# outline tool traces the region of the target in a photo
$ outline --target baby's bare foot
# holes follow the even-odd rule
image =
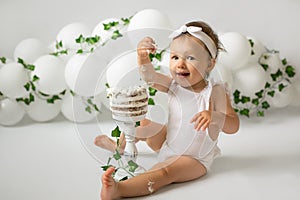
[[[111,168],[107,169],[103,175],[102,178],[102,183],[101,196],[101,200],[110,200],[117,199],[117,182],[113,179],[112,175],[115,170],[112,166]]]

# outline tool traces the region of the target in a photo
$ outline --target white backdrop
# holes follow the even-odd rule
[[[207,21],[218,32],[225,32],[234,31],[239,32],[247,36],[252,36],[262,41],[268,48],[272,49],[279,50],[282,57],[286,57],[290,63],[300,71],[300,42],[299,38],[300,33],[299,22],[296,20],[300,18],[300,0],[294,0],[209,0],[187,0],[176,2],[168,0],[136,1],[137,0],[117,1],[89,0],[80,1],[64,0],[0,0],[0,56],[11,58],[15,47],[18,43],[24,39],[32,37],[39,39],[48,44],[53,41],[61,28],[70,23],[77,22],[81,22],[87,25],[92,29],[101,21],[107,18],[116,17],[127,17],[132,15],[136,12],[146,8],[158,9],[165,13],[170,19],[174,27],[179,26],[188,21],[196,19],[201,19]]]
[[[190,20],[199,19],[205,20],[218,32],[236,31],[248,36],[256,37],[271,49],[280,50],[280,55],[285,57],[300,71],[300,43],[299,36],[300,0],[184,0],[179,2],[168,0],[132,0],[122,1],[84,0],[80,1],[72,0],[0,0],[0,56],[12,58],[14,49],[18,43],[24,39],[33,37],[41,40],[47,44],[55,40],[57,34],[65,25],[75,22],[81,22],[87,25],[92,29],[102,20],[113,17],[127,17],[142,9],[149,8],[159,9],[169,16],[174,28]],[[233,137],[224,136],[220,141],[225,157],[213,169],[215,175],[207,176],[198,182],[191,182],[186,188],[179,184],[146,199],[181,199],[188,194],[190,199],[199,199],[199,193],[206,199],[288,199],[296,200],[300,199],[298,189],[300,177],[299,170],[300,166],[299,149],[300,138],[297,130],[299,122],[299,109],[288,108],[278,111],[274,110],[262,120],[255,118],[247,124],[244,120],[240,133]],[[8,127],[0,126],[0,200],[17,200],[21,199],[30,200],[68,200],[99,199],[100,178],[102,172],[98,163],[88,154],[76,132],[76,126],[60,118],[56,118],[51,125],[47,123],[34,123],[27,119],[14,127]],[[85,132],[90,138],[99,133],[93,129]],[[87,129],[94,126],[88,123],[81,126]],[[237,186],[233,188],[229,181]]]

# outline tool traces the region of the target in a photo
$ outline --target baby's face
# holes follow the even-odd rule
[[[206,73],[208,73],[211,69],[211,60],[209,54],[205,48],[200,42],[189,36],[183,35],[173,40],[170,47],[170,72],[174,80],[180,85],[188,89],[196,91],[200,91],[204,88],[202,83]]]

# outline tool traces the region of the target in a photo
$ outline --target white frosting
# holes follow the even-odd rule
[[[110,99],[110,107],[114,119],[122,121],[136,121],[136,119],[144,118],[145,114],[147,113],[148,99],[147,90],[145,87],[139,86],[132,86],[134,87],[124,88],[110,88],[107,90],[107,94]]]

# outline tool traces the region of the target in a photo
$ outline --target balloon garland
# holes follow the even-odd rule
[[[106,106],[104,97],[105,87],[115,84],[122,79],[118,71],[125,69],[124,65],[132,60],[133,55],[124,55],[113,61],[96,61],[93,55],[96,49],[104,47],[108,42],[120,39],[126,30],[133,30],[145,28],[172,29],[168,18],[156,10],[148,9],[139,12],[133,16],[119,19],[115,18],[103,20],[91,31],[82,23],[73,23],[66,26],[59,32],[54,43],[48,49],[37,39],[31,38],[21,41],[14,51],[14,61],[0,56],[0,125],[9,126],[19,123],[26,114],[35,121],[49,121],[53,119],[60,113],[68,120],[81,123],[92,120],[100,113],[102,105]],[[220,35],[220,39],[226,51],[220,53],[215,69],[211,76],[226,82],[232,91],[232,99],[235,110],[241,115],[249,117],[252,115],[265,116],[265,111],[273,107],[281,108],[291,104],[296,105],[292,98],[300,95],[300,89],[297,84],[295,68],[285,58],[281,59],[278,51],[269,50],[257,39],[244,36],[235,32],[229,32]],[[81,79],[86,81],[86,78],[80,76],[83,72],[80,66],[87,61],[93,65],[94,69],[98,69],[100,65],[104,66],[109,65],[108,72],[97,89],[89,90],[88,85],[78,86]],[[168,73],[168,53],[165,49],[150,56],[156,68],[163,73]],[[155,106],[160,105],[166,112],[165,97],[149,87],[149,105]],[[162,46],[166,45],[162,42]]]

